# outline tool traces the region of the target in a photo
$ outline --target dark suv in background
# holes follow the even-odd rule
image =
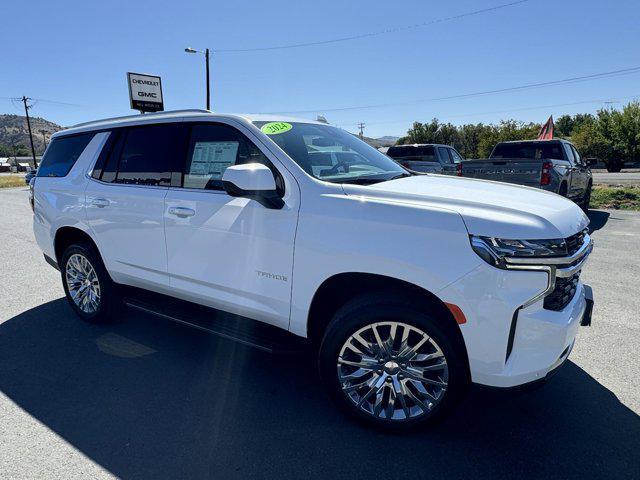
[[[446,145],[434,144],[413,144],[411,145],[403,145],[393,146],[388,149],[387,155],[395,160],[404,167],[412,171],[422,173],[434,173],[456,175],[456,164],[464,160],[462,157],[454,148]]]

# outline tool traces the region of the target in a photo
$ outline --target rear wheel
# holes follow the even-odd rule
[[[589,209],[591,194],[592,190],[592,186],[593,185],[589,184],[583,198],[583,200],[580,205],[582,209],[585,213],[588,213]]]
[[[460,396],[469,380],[462,355],[440,322],[446,320],[412,306],[412,302],[395,299],[383,300],[385,293],[375,295],[366,295],[350,302],[339,310],[327,329],[320,349],[319,366],[321,377],[330,396],[345,410],[365,422],[386,428],[414,427],[435,419],[451,407]]]
[[[67,299],[73,310],[85,321],[97,323],[108,321],[113,313],[118,302],[115,286],[108,274],[98,253],[92,245],[82,243],[68,246],[63,253],[60,265],[63,285]]]
[[[568,192],[567,184],[566,183],[562,183],[560,186],[558,193],[560,195],[564,197],[566,197]]]

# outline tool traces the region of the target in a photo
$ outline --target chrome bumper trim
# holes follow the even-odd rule
[[[569,265],[576,262],[590,253],[593,248],[593,242],[590,236],[587,233],[584,238],[583,244],[573,255],[565,257],[551,257],[547,258],[543,257],[530,258],[524,257],[506,257],[505,260],[509,269],[509,265]]]
[[[544,298],[555,289],[556,278],[569,278],[581,270],[586,262],[590,253],[593,249],[593,241],[587,233],[584,239],[584,243],[574,255],[567,257],[541,258],[506,258],[506,268],[510,270],[541,271],[548,273],[548,280],[546,288],[523,304],[520,308],[525,308]]]

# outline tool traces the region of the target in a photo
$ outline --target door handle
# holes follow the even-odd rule
[[[176,216],[184,218],[194,216],[196,211],[190,208],[182,207],[171,207],[168,209],[168,213]]]
[[[110,202],[108,199],[102,198],[94,198],[91,203],[92,205],[97,207],[102,208],[109,206]]]

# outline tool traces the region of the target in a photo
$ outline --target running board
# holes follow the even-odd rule
[[[125,287],[124,304],[133,309],[146,313],[186,326],[272,354],[291,355],[303,353],[308,348],[308,341],[279,328],[257,321],[213,309],[186,301],[129,287]]]

